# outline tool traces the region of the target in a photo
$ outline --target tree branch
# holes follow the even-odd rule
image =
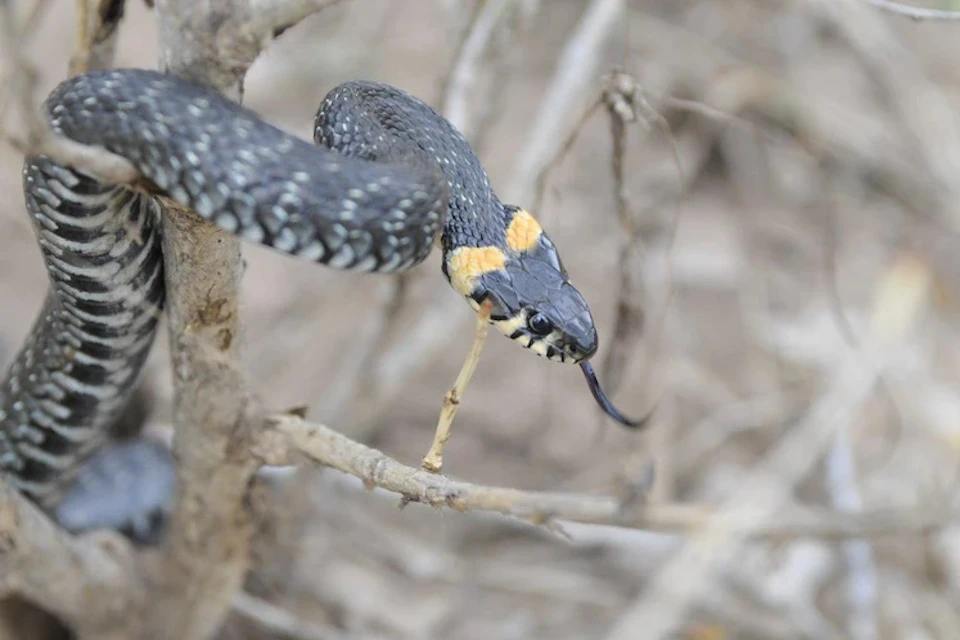
[[[249,6],[250,16],[249,23],[252,28],[263,33],[277,34],[325,8],[336,4],[342,0],[268,0],[249,0]]]
[[[530,491],[480,485],[456,480],[402,464],[379,451],[355,441],[332,429],[291,415],[268,417],[261,432],[256,452],[266,465],[286,465],[302,463],[304,454],[315,462],[360,479],[368,489],[379,488],[401,495],[402,503],[416,502],[439,508],[446,507],[460,512],[475,511],[496,512],[538,525],[561,524],[565,521],[630,528],[669,533],[690,534],[713,525],[723,515],[719,509],[691,504],[655,504],[625,507],[620,500],[610,496]],[[808,537],[836,539],[925,532],[942,527],[960,518],[957,510],[932,505],[921,507],[869,510],[853,513],[804,508],[787,509],[751,528],[746,537],[770,539]]]
[[[887,12],[909,18],[915,21],[960,21],[960,11],[932,9],[908,6],[891,0],[863,0],[864,2]]]
[[[56,161],[66,165],[80,168],[111,182],[122,183],[131,183],[139,179],[139,173],[129,162],[99,147],[83,145],[55,134],[48,119],[43,116],[35,101],[36,73],[22,54],[21,34],[17,27],[11,0],[0,0],[0,50],[6,69],[4,95],[15,96],[26,133],[25,139],[15,138],[10,139],[15,147],[26,155],[45,155]],[[112,38],[104,39],[112,42]]]
[[[918,263],[903,261],[894,265],[877,288],[870,329],[865,337],[863,352],[849,350],[834,366],[828,386],[802,419],[781,437],[723,501],[716,519],[708,524],[653,575],[644,592],[624,613],[606,636],[606,640],[625,640],[636,637],[640,629],[650,638],[667,637],[677,629],[693,605],[716,586],[718,571],[740,555],[743,544],[772,521],[779,520],[782,505],[789,502],[796,486],[821,459],[835,440],[837,429],[852,422],[859,414],[878,377],[894,360],[895,349],[913,330],[930,294],[931,280],[928,270]]]
[[[604,44],[619,24],[626,7],[624,0],[593,0],[584,13],[573,34],[565,45],[556,66],[556,70],[542,101],[531,132],[523,146],[523,153],[513,178],[504,191],[505,201],[521,203],[532,199],[536,177],[555,155],[565,137],[566,129],[570,125],[571,116],[588,104],[592,93],[590,88],[596,77]]]
[[[141,637],[154,639],[203,640],[212,636],[223,620],[248,568],[250,540],[253,528],[247,501],[248,486],[260,464],[251,453],[253,438],[250,415],[255,411],[240,358],[243,329],[238,310],[243,267],[239,239],[170,204],[164,220],[164,259],[172,362],[174,374],[174,452],[177,459],[178,493],[169,531],[155,569],[156,577]],[[197,80],[237,100],[242,96],[242,82],[246,71],[275,33],[331,2],[235,0],[158,0],[156,8],[160,27],[160,66],[164,71]]]
[[[144,588],[136,574],[131,547],[116,534],[102,534],[74,537],[65,532],[34,505],[4,482],[0,481],[0,591],[18,593],[56,615],[82,638],[125,638],[129,636],[132,619],[126,614],[144,600]]]

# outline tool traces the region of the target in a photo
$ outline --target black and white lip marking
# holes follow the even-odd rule
[[[510,318],[493,321],[494,326],[505,335],[522,346],[545,358],[554,362],[565,363],[569,362],[573,363],[577,362],[574,354],[565,350],[560,342],[563,338],[560,331],[556,330],[544,336],[537,335],[530,331],[527,326],[529,312],[524,309]]]

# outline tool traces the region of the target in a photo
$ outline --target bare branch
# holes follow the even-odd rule
[[[505,12],[513,0],[484,0],[467,31],[444,89],[442,103],[442,111],[447,119],[469,139],[473,139],[472,130],[480,119],[471,117],[469,104],[483,101],[470,100],[472,87],[476,80],[481,61]]]
[[[474,341],[453,386],[444,396],[434,439],[428,452],[422,460],[422,468],[434,473],[440,473],[442,469],[442,457],[443,449],[450,437],[452,424],[467,387],[479,362],[489,327],[491,307],[489,303],[485,302],[480,306],[477,316]]]
[[[930,287],[930,274],[920,265],[904,261],[893,268],[878,292],[869,343],[874,349],[876,365],[866,366],[860,352],[850,351],[836,366],[828,387],[800,422],[782,437],[722,504],[715,519],[706,526],[657,573],[638,600],[621,617],[608,636],[607,640],[624,640],[635,637],[640,628],[650,638],[667,637],[678,627],[687,611],[715,584],[717,571],[737,555],[743,543],[771,521],[779,519],[778,509],[789,501],[795,486],[822,457],[834,441],[838,428],[851,422],[859,414],[863,401],[870,396],[880,371],[889,363],[893,349],[907,334],[926,302]]]
[[[205,640],[217,630],[249,566],[249,548],[253,527],[246,497],[250,481],[261,463],[252,456],[253,433],[249,417],[254,409],[241,361],[242,325],[238,310],[243,267],[238,238],[169,203],[164,223],[163,247],[171,350],[174,375],[174,451],[178,461],[177,500],[159,562],[141,636],[153,639]],[[241,97],[243,75],[276,32],[325,7],[331,2],[277,2],[212,0],[201,4],[190,0],[158,0],[156,8],[160,27],[160,65],[165,71],[197,80],[234,98]]]
[[[248,9],[250,16],[247,24],[249,28],[274,35],[316,13],[341,1],[342,0],[248,0]]]
[[[272,633],[299,640],[333,640],[344,636],[333,629],[319,627],[300,619],[292,613],[264,600],[255,597],[245,592],[239,592],[232,601],[233,610],[262,628]]]
[[[472,511],[496,512],[538,525],[568,521],[691,535],[721,520],[722,511],[705,506],[678,504],[653,504],[625,507],[620,500],[608,496],[530,491],[480,485],[456,480],[403,464],[330,428],[290,415],[268,417],[256,451],[266,464],[285,465],[300,463],[304,454],[316,462],[360,479],[368,489],[380,488],[400,495],[404,503],[417,502],[440,508],[445,507],[461,512]],[[955,510],[933,506],[902,509],[886,509],[854,513],[790,508],[749,530],[748,537],[777,539],[799,537],[844,538],[917,533],[941,527],[960,517]]]
[[[0,5],[0,51],[7,69],[6,90],[19,99],[18,107],[27,131],[25,139],[13,139],[14,145],[26,155],[45,155],[66,165],[78,168],[115,183],[133,183],[139,178],[139,173],[129,162],[101,148],[83,145],[56,135],[53,131],[48,120],[41,116],[41,112],[34,100],[36,80],[36,74],[22,54],[20,35],[10,1],[4,0]]]
[[[144,589],[135,573],[132,551],[125,540],[113,534],[100,534],[76,538],[66,533],[35,506],[4,482],[0,482],[0,591],[19,593],[56,615],[83,638],[127,638],[131,622],[126,614],[143,601]]]
[[[505,191],[505,202],[526,202],[532,195],[531,190],[541,170],[555,155],[569,123],[570,115],[586,105],[601,57],[602,46],[617,25],[626,8],[623,0],[593,0],[581,19],[574,34],[567,43],[557,62],[555,74],[544,96],[532,131],[524,147],[524,152],[513,180]]]
[[[861,0],[868,4],[887,12],[909,18],[915,21],[960,21],[960,11],[933,9],[914,7],[890,0]]]

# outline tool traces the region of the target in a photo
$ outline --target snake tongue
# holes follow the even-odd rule
[[[579,364],[586,379],[589,388],[594,398],[603,411],[609,416],[619,423],[629,428],[638,429],[644,427],[651,417],[651,413],[637,420],[633,420],[626,417],[618,410],[606,396],[601,387],[595,372],[589,361],[584,361]]]

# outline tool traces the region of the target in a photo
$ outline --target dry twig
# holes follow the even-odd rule
[[[434,439],[428,452],[422,460],[422,466],[425,470],[435,473],[440,473],[442,469],[442,452],[451,434],[452,424],[467,387],[479,362],[488,331],[491,311],[491,305],[488,301],[480,306],[477,315],[476,326],[474,340],[466,358],[452,388],[444,396]]]
[[[491,511],[537,524],[574,522],[695,535],[726,522],[727,515],[724,510],[697,505],[632,503],[628,509],[618,499],[608,496],[530,491],[481,485],[460,481],[402,464],[377,450],[357,442],[323,425],[308,422],[294,415],[281,415],[267,418],[256,452],[264,464],[285,465],[301,462],[303,453],[315,462],[361,479],[368,489],[380,488],[400,495],[404,503],[414,502],[461,511]],[[935,506],[867,511],[856,513],[791,508],[776,513],[776,517],[758,522],[744,534],[749,538],[770,538],[815,537],[833,539],[916,533],[942,527],[960,516],[954,509]]]
[[[715,582],[717,570],[730,559],[737,557],[737,551],[754,531],[777,518],[777,508],[788,501],[796,485],[820,459],[833,443],[839,426],[851,423],[859,413],[862,403],[872,392],[878,375],[889,362],[892,347],[906,336],[923,307],[929,292],[929,278],[923,268],[910,270],[906,291],[881,288],[875,302],[873,330],[867,343],[873,348],[874,364],[868,367],[859,352],[851,350],[836,365],[828,387],[802,420],[775,445],[723,503],[714,520],[700,531],[653,579],[642,596],[624,614],[608,636],[608,640],[634,638],[639,628],[651,638],[666,637],[680,624],[686,611]],[[903,275],[898,268],[888,275],[894,279]]]
[[[333,640],[344,636],[332,629],[311,624],[299,618],[292,613],[280,607],[242,591],[233,597],[232,606],[233,611],[249,620],[266,631],[296,640]]]
[[[6,89],[19,100],[20,114],[27,131],[26,138],[10,137],[14,145],[26,155],[45,155],[66,165],[82,167],[93,174],[116,183],[131,183],[139,179],[139,172],[127,161],[98,147],[86,146],[56,135],[53,131],[48,120],[42,116],[34,99],[36,82],[35,73],[23,56],[20,35],[12,7],[12,0],[3,0],[0,4],[0,48],[6,68]]]
[[[234,594],[238,592],[249,563],[249,544],[253,529],[247,499],[248,486],[259,465],[251,452],[254,436],[248,420],[254,410],[240,359],[242,328],[238,312],[240,283],[243,270],[238,238],[221,231],[188,212],[169,207],[164,219],[164,249],[167,301],[175,389],[174,448],[178,463],[178,493],[169,531],[154,569],[150,606],[145,612],[141,637],[201,640],[210,637],[220,624]],[[275,33],[329,5],[330,1],[278,0],[219,1],[163,0],[156,7],[160,28],[160,66],[166,71],[196,79],[235,98],[239,96],[243,75]]]
[[[862,0],[865,2],[884,11],[901,16],[909,18],[916,21],[960,21],[960,11],[914,7],[890,0]]]
[[[132,622],[126,613],[144,603],[145,589],[136,573],[131,548],[125,540],[111,533],[75,537],[66,533],[35,506],[0,480],[0,584],[0,593],[22,595],[56,615],[82,638],[97,638],[119,640],[130,637]]]
[[[545,166],[555,157],[564,137],[564,131],[569,122],[570,114],[589,101],[590,89],[601,61],[600,56],[603,43],[607,41],[625,10],[625,3],[621,0],[593,0],[583,15],[574,33],[567,42],[557,62],[555,73],[541,103],[532,131],[524,145],[523,152],[515,176],[505,191],[506,202],[524,202],[530,200],[537,177]]]

